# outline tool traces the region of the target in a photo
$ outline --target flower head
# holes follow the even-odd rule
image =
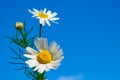
[[[34,68],[34,71],[38,71],[39,73],[43,73],[45,71],[49,71],[51,69],[55,69],[59,66],[61,61],[64,57],[62,56],[63,52],[61,48],[60,50],[60,46],[58,45],[57,44],[55,41],[51,42],[50,46],[48,46],[48,40],[45,38],[37,38],[35,42],[36,48],[39,50],[37,51],[29,47],[26,48],[27,53],[25,54],[24,55],[24,56],[29,58],[30,59],[25,62],[29,65],[30,68]]]
[[[16,22],[15,27],[17,30],[21,30],[24,26],[25,25],[21,22]]]
[[[58,23],[54,21],[61,19],[55,16],[58,14],[55,12],[52,13],[49,9],[46,13],[46,8],[43,9],[45,10],[40,10],[40,11],[36,9],[33,9],[33,11],[29,9],[28,11],[32,14],[34,15],[31,17],[37,17],[35,18],[39,19],[40,24],[41,24],[44,26],[47,22],[48,26],[52,26],[51,25],[49,21],[56,23]]]

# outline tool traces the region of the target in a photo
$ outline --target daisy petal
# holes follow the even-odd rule
[[[56,16],[58,14],[56,12],[52,12],[54,13],[50,14],[50,18],[52,18]]]
[[[35,60],[37,59],[31,59],[27,61],[26,62],[24,62],[28,64],[30,68],[37,66],[39,63]]]
[[[26,51],[31,54],[37,54],[38,52],[30,47],[26,47]]]
[[[58,64],[62,61],[60,60],[56,60],[52,62],[54,64]]]
[[[38,72],[43,73],[45,70],[45,65],[40,65],[42,66],[39,66]]]
[[[44,8],[43,13],[46,13],[46,8]]]
[[[47,63],[47,67],[50,69],[54,69],[54,67],[50,64],[52,63],[48,64]]]
[[[60,24],[59,23],[52,20],[50,21],[56,24]]]
[[[34,55],[24,54],[24,56],[30,58],[35,59],[36,57],[36,55]]]
[[[39,68],[43,65],[40,64],[38,65],[34,68],[34,71],[37,71],[39,69],[41,69]]]
[[[56,21],[54,20],[59,20],[61,18],[51,18],[50,20]]]
[[[35,44],[37,48],[39,51],[42,50],[47,50],[48,48],[48,43],[47,39],[39,38],[37,40],[36,38]]]
[[[34,8],[33,9],[35,13],[38,13],[40,11]]]
[[[44,19],[40,19],[40,25],[41,23],[43,27],[45,24],[45,20]]]
[[[45,51],[46,50],[48,49],[48,41],[46,37],[43,41]]]
[[[55,52],[57,44],[54,40],[53,43],[52,41],[49,47],[49,51],[52,53]]]
[[[46,19],[46,23],[49,25],[47,26],[51,26],[50,22],[47,20]]]
[[[36,17],[34,14],[32,17]]]
[[[54,63],[54,60],[51,64],[52,68],[53,66],[55,70],[56,68],[57,70],[58,66],[60,66],[60,63]]]
[[[59,50],[60,46],[58,45],[57,44],[54,40],[53,43],[52,41],[49,47],[49,50],[53,56],[58,55],[57,53],[59,53]]]
[[[62,49],[61,49],[53,55],[53,58],[56,59],[61,57],[63,53]]]
[[[35,42],[34,42],[36,46],[36,47],[40,52],[40,49],[42,45],[39,40],[39,38],[37,38]]]
[[[49,15],[51,14],[51,11],[49,9],[46,14]]]
[[[28,12],[32,14],[35,14],[32,10],[28,9]]]

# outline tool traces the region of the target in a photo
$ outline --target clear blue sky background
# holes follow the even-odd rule
[[[26,21],[27,27],[28,28],[32,26],[35,26],[33,33],[37,33],[38,32],[39,24],[37,19],[33,18],[31,18],[31,14],[28,11],[28,9],[36,8],[37,9],[41,9],[46,8],[57,12],[59,17],[61,18],[58,25],[52,23],[52,27],[44,27],[43,30],[43,37],[48,37],[49,41],[54,40],[58,42],[64,50],[64,54],[65,58],[62,63],[58,70],[54,71],[55,70],[51,70],[47,75],[49,80],[56,80],[61,76],[65,76],[81,74],[84,76],[84,80],[120,80],[120,1],[118,0],[0,0],[0,45],[0,76],[0,80],[31,80],[28,78],[26,78],[22,71],[14,71],[13,69],[17,67],[18,66],[11,65],[7,62],[11,61],[10,56],[14,54],[12,52],[9,48],[10,44],[9,45],[9,40],[4,38],[4,36],[8,35],[10,36],[15,32],[14,25],[16,21]]]

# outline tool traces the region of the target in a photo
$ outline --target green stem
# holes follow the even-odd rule
[[[38,80],[45,80],[44,77],[44,72],[42,73],[38,73]]]
[[[40,24],[39,36],[40,37],[42,37],[42,24]]]
[[[21,29],[20,32],[22,36],[25,46],[26,48],[28,46],[27,37],[26,38],[26,33],[23,33]]]
[[[37,73],[38,76],[38,80],[45,80],[44,76],[45,72],[41,73]],[[42,24],[40,24],[39,35],[39,37],[42,37]]]

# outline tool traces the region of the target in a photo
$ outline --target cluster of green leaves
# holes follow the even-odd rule
[[[20,46],[24,48],[26,48],[28,46],[33,47],[34,41],[33,40],[35,39],[36,35],[35,35],[28,39],[29,34],[32,32],[33,28],[33,27],[29,30],[27,32],[26,27],[24,22],[24,28],[20,30],[17,30],[16,28],[16,34],[11,37],[6,36],[6,38],[10,39],[11,41],[11,43],[15,43],[15,44]]]

